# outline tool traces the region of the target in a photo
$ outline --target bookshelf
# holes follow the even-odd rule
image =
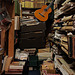
[[[61,58],[66,57],[64,59],[66,63],[67,59],[68,59],[67,65],[69,63],[69,61],[71,66],[72,65],[75,61],[74,54],[75,56],[74,52],[75,48],[74,50],[75,46],[74,44],[75,40],[74,42],[75,32],[75,22],[74,24],[75,20],[75,17],[74,19],[75,13],[74,14],[75,10],[75,4],[74,0],[60,0],[60,2],[55,4],[54,2],[54,22],[53,23],[50,31],[51,31],[50,35],[48,40],[50,41],[50,49],[55,51],[56,52],[61,52],[59,53],[54,53],[55,56],[58,55],[63,57]],[[74,71],[75,69],[70,66],[69,66],[72,71]],[[58,67],[58,70],[59,68],[62,73],[63,73],[62,69]],[[59,0],[54,0],[57,1]],[[71,61],[72,59],[72,62],[70,62]]]

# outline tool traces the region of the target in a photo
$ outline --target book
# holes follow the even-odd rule
[[[5,71],[8,71],[10,64],[12,60],[12,57],[8,57],[5,65]]]
[[[15,65],[11,65],[10,64],[9,69],[23,69],[23,66]]]
[[[3,72],[5,70],[5,66],[8,56],[5,56],[4,59],[2,70]]]
[[[25,66],[25,61],[15,61],[11,63],[9,67],[9,71],[14,71],[14,70],[18,71],[22,71],[23,69],[24,64]]]
[[[12,72],[22,72],[24,70],[22,69],[10,69],[7,71]]]

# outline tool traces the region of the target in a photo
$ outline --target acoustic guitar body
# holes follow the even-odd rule
[[[48,14],[52,12],[52,9],[50,7],[46,12],[45,10],[47,7],[47,5],[43,5],[41,9],[35,11],[35,14],[34,12],[35,17],[41,21],[46,21],[48,18]]]

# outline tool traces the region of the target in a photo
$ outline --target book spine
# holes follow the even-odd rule
[[[75,58],[75,37],[72,37],[72,47],[73,45],[72,49],[73,47],[73,53],[72,51],[73,54],[72,56],[74,60]]]
[[[68,39],[69,45],[69,49],[68,56],[71,57],[72,57],[72,36],[69,36],[69,41]]]

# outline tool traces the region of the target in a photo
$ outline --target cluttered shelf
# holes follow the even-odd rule
[[[56,42],[53,40],[49,39],[49,41],[53,43],[57,46],[60,46],[61,47],[61,51],[62,49],[68,56],[68,51],[66,47],[66,45],[62,44],[60,43],[62,42]],[[68,47],[68,44],[67,45]]]
[[[45,34],[46,28],[44,23],[42,22],[40,22],[40,23],[33,19],[32,21],[32,19],[34,15],[33,14],[35,10],[40,9],[38,8],[22,8],[22,11],[24,12],[21,13],[23,17],[19,20],[20,17],[17,15],[16,14],[14,21],[15,19],[15,24],[13,24],[18,26],[20,21],[21,26],[19,27],[21,28],[14,29],[14,27],[11,29],[15,30],[13,32],[16,32],[14,33],[15,35],[15,40],[13,41],[14,43],[14,47],[13,52],[14,52],[13,54],[11,49],[10,50],[8,53],[9,56],[12,53],[14,57],[14,60],[20,64],[24,64],[23,63],[25,60],[26,58],[26,61],[28,57],[29,61],[28,59],[29,66],[28,64],[29,70],[33,70],[33,66],[36,67],[34,66],[38,66],[40,67],[41,65],[37,63],[40,63],[39,60],[45,60],[47,59],[48,58],[50,59],[48,60],[47,61],[53,62],[52,61],[51,59],[53,59],[52,54],[50,51],[52,50],[49,45],[50,45],[48,42],[48,47],[50,48],[48,49],[49,48],[45,49],[43,47],[45,47],[45,42],[46,42],[45,38]],[[56,38],[52,38],[52,37],[48,39],[51,44],[51,45],[52,47],[53,45],[53,50],[57,50],[55,52],[60,49],[64,51],[67,55],[68,57],[69,51],[67,48],[68,48],[68,43],[70,43],[69,46],[73,43],[74,39],[72,40],[71,40],[73,37],[68,38],[70,39],[69,42],[62,39],[62,42],[60,36],[58,33]],[[63,75],[72,75],[74,74],[70,68],[70,67],[66,65],[64,59],[62,58],[57,57],[59,58],[54,59],[55,63],[56,64],[52,66],[51,67],[52,63],[49,64],[48,67],[50,64],[50,68],[53,68],[53,70],[49,70],[50,74],[53,72],[55,75],[55,68],[56,70],[55,66],[57,66],[59,68]],[[5,74],[12,74],[12,73],[17,75],[22,74],[23,68],[24,65],[21,66],[21,68],[19,68],[20,66],[19,64],[18,66],[17,68],[16,65],[14,61],[9,65],[9,67],[8,72],[5,72]],[[45,70],[46,69],[47,69],[47,67],[46,64],[47,66],[47,62],[45,61],[44,61],[44,65],[43,63],[42,68],[41,71],[42,69],[43,75]],[[65,26],[59,27],[61,28],[56,30],[63,31],[59,29],[64,29],[64,31],[66,30],[70,31],[68,27],[67,29],[68,25],[66,28],[67,23]],[[37,49],[35,49],[38,48],[39,48],[38,51],[38,53],[36,53]],[[10,71],[15,71],[13,70],[17,71],[14,73]],[[60,69],[61,67],[63,70],[63,71]],[[43,49],[40,49],[42,46]],[[60,1],[64,1],[66,0],[62,0]],[[37,47],[34,49],[33,47]],[[10,59],[9,57],[6,59]],[[24,60],[24,61],[20,61],[20,60]],[[11,35],[10,37],[12,37],[12,34]],[[72,53],[75,51],[73,50],[74,51],[70,53]],[[72,23],[71,27],[73,25]],[[58,55],[58,54],[59,53],[55,54]],[[73,57],[72,54],[71,57]],[[20,71],[20,73],[17,72]],[[69,20],[72,21],[74,20]],[[44,67],[46,67],[46,68],[43,68]],[[55,30],[54,32],[56,32]],[[11,48],[13,47],[9,47]],[[37,57],[38,55],[38,59]],[[25,71],[23,72],[25,73]],[[25,75],[27,74],[23,74]],[[63,14],[64,16],[64,13]],[[31,17],[28,17],[29,16]],[[12,33],[12,30],[11,32]],[[57,48],[58,46],[58,49]],[[18,70],[19,69],[21,70]]]
[[[75,10],[75,3],[73,2],[68,1],[67,3],[67,0],[63,3],[62,2],[62,7],[59,8],[59,10],[56,6],[55,11],[54,9],[55,13],[54,18],[54,23],[53,21],[51,32],[54,33],[50,35],[52,36],[53,35],[52,39],[49,40],[53,43],[52,48],[54,45],[55,48],[59,48],[59,46],[60,46],[61,53],[63,50],[64,54],[65,54],[69,57],[67,58],[72,58],[72,60],[75,59],[74,54],[74,40],[75,36],[74,38],[75,32],[74,34],[75,28],[75,12],[74,14]],[[57,43],[54,39],[54,37],[61,39],[60,40],[60,45],[59,42],[58,40]],[[55,5],[57,6],[59,4]],[[55,31],[55,33],[52,32]]]
[[[73,2],[68,2],[70,3],[62,4],[63,6],[58,9],[60,10],[54,10],[57,11],[53,14],[55,14],[55,18],[60,18],[64,16],[62,15],[67,16],[73,14],[75,14],[74,12],[75,10],[75,3]]]
[[[22,16],[33,16],[35,15],[30,13],[28,14],[22,14]]]
[[[52,42],[56,45],[59,46],[60,45],[61,47],[60,41],[59,43],[54,41],[55,40],[49,39],[48,40]]]
[[[22,8],[22,10],[36,10],[41,8]]]
[[[57,68],[61,71],[63,75],[66,74],[75,74],[75,70],[74,65],[75,62],[71,59],[66,56],[62,55],[64,56],[58,56],[58,55],[55,57],[56,61],[56,68]]]
[[[63,27],[54,27],[53,31],[54,30],[65,31],[66,32],[75,31],[75,28],[72,26],[65,26]]]
[[[63,12],[59,15],[58,14],[58,18],[59,18],[64,15],[67,16],[73,14],[75,14],[74,12],[75,10],[75,6],[73,7],[71,7]]]

